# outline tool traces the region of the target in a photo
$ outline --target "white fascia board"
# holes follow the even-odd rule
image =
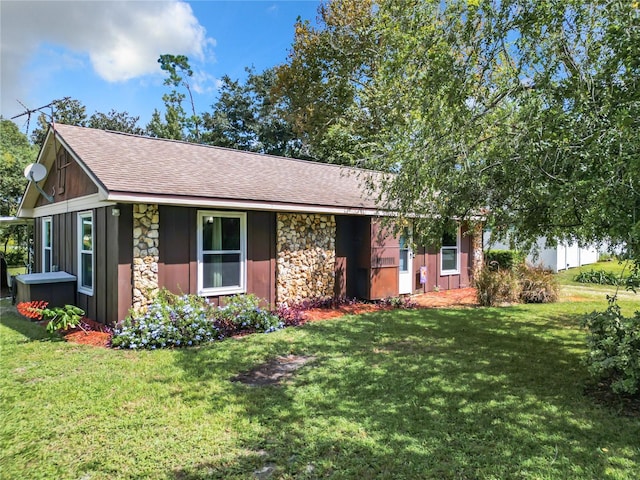
[[[286,203],[276,203],[261,201],[212,199],[202,198],[185,198],[160,196],[110,193],[107,198],[110,202],[119,203],[140,203],[209,208],[216,208],[242,210],[253,210],[298,213],[311,213],[368,216],[384,216],[391,214],[377,209],[366,208],[305,205]]]
[[[60,214],[110,206],[115,205],[114,201],[104,201],[100,192],[82,197],[41,206],[30,209],[23,209],[21,213],[23,217],[34,218]]]

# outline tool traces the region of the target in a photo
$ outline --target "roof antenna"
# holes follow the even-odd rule
[[[46,116],[47,115],[43,110],[50,107],[51,111],[50,115],[52,134],[53,132],[54,154],[57,154],[56,142],[55,119],[55,107],[61,103],[69,101],[71,97],[66,97],[60,100],[56,100],[46,105],[33,109],[28,109],[23,103],[19,102],[26,110],[22,113],[11,117],[11,120],[27,115],[27,133],[28,131],[31,115],[38,112]],[[43,164],[37,163],[32,163],[27,166],[24,171],[25,178],[34,184],[35,187],[42,196],[50,203],[54,202],[53,196],[46,193],[37,183],[41,181],[47,176],[47,169]]]

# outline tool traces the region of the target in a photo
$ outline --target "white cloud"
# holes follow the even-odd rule
[[[119,82],[160,72],[157,60],[161,53],[183,54],[198,61],[206,61],[210,55],[209,51],[215,44],[195,17],[189,4],[182,1],[24,1],[2,0],[0,4],[0,15],[2,114],[6,112],[5,103],[9,105],[22,95],[29,82],[25,81],[26,67],[30,59],[43,45],[51,45],[69,50],[79,57],[87,58],[96,74],[108,82]]]

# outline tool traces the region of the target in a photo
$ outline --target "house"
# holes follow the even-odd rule
[[[177,293],[200,294],[215,302],[233,294],[252,293],[273,304],[321,296],[344,296],[370,299],[469,286],[472,264],[481,252],[481,235],[467,235],[464,226],[438,250],[421,247],[412,252],[407,238],[387,235],[381,221],[382,212],[363,186],[363,175],[379,175],[358,169],[87,128],[57,124],[48,133],[37,160],[47,168],[47,176],[37,185],[54,200],[50,203],[31,182],[27,188],[19,210],[19,217],[35,218],[35,272],[64,271],[77,277],[76,303],[97,321],[113,324],[126,316],[131,308],[145,307],[161,287]]]

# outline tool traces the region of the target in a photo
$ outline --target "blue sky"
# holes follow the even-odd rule
[[[67,96],[80,100],[87,108],[88,116],[97,111],[105,113],[112,109],[126,111],[132,116],[140,116],[139,125],[145,126],[155,108],[163,110],[162,95],[169,90],[162,84],[164,77],[157,62],[160,53],[186,54],[194,71],[193,86],[197,112],[207,111],[216,99],[219,79],[226,74],[235,79],[245,77],[244,67],[254,66],[257,71],[285,62],[293,40],[294,24],[297,17],[315,22],[319,0],[284,1],[278,0],[234,1],[163,1],[149,0],[127,1],[54,0],[34,1],[1,0],[0,5],[0,112],[5,119],[25,111],[18,101],[31,109],[45,105],[53,100]],[[24,130],[26,117],[13,120]]]

